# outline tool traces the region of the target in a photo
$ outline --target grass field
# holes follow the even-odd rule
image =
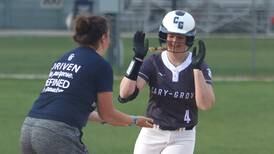
[[[269,76],[274,76],[274,63],[273,56],[274,58],[273,45],[274,39],[258,39],[256,44],[255,65],[255,70],[252,69],[252,61],[251,39],[249,38],[223,39],[225,38],[207,38],[205,40],[207,47],[207,53],[206,60],[213,69],[213,74],[219,76],[235,75],[240,76],[244,75]],[[58,57],[75,46],[75,43],[68,37],[0,37],[1,56],[0,57],[0,73],[42,73],[47,74],[51,63]],[[124,49],[124,67],[118,72],[124,72],[133,54],[132,49],[132,44],[131,39],[127,39],[123,39],[125,48]],[[158,46],[157,39],[150,39],[150,45],[154,46]]]
[[[261,81],[247,81],[243,82],[227,81],[216,81],[214,85],[216,96],[216,105],[211,111],[201,111],[199,115],[200,122],[197,128],[197,140],[195,154],[270,154],[274,152],[274,132],[273,116],[274,100],[273,94],[274,88],[274,81],[269,82]],[[49,68],[52,62],[65,51],[67,51],[75,45],[69,38],[63,37],[14,37],[8,38],[4,37],[0,37],[0,66],[1,74],[47,74]],[[0,154],[15,154],[19,153],[19,139],[20,129],[22,122],[44,83],[44,80],[37,80],[16,79],[0,78]],[[216,75],[221,76],[248,75],[252,74],[250,63],[250,40],[246,39],[205,39],[208,46],[208,53],[207,60],[211,65]],[[84,130],[85,134],[84,141],[92,154],[131,154],[135,140],[138,134],[139,128],[133,127],[112,127],[112,126],[89,123]],[[256,75],[263,76],[274,76],[274,64],[273,60],[274,54],[272,47],[273,39],[265,39],[257,41],[257,65]],[[115,102],[116,107],[125,112],[133,114],[144,114],[148,97],[147,89],[141,93],[136,100],[128,104],[119,104]],[[131,54],[126,51],[130,49],[130,40],[124,39],[125,44],[125,63],[129,62]],[[119,81],[115,81],[114,90],[115,99],[116,101]]]
[[[197,135],[196,154],[268,154],[273,153],[274,149],[273,145],[274,137],[273,129],[274,129],[273,117],[274,99],[273,95],[274,87],[274,82],[216,82],[214,86],[217,98],[216,106],[211,111],[199,113],[200,122],[197,128]],[[41,88],[44,83],[42,80],[14,80],[2,79],[0,82],[0,98],[1,102],[0,111],[0,121],[1,125],[0,130],[0,154],[14,154],[19,153],[19,136],[21,124],[24,118]],[[84,141],[88,146],[91,153],[96,154],[128,154],[132,153],[133,146],[139,130],[137,127],[117,128],[111,126],[94,124],[90,124],[84,130],[85,134]],[[133,103],[123,105],[116,103],[116,105],[119,109],[128,113],[137,114],[143,114],[146,107],[146,102],[147,94],[144,90],[140,95]],[[115,81],[115,87],[117,88],[118,81]],[[115,96],[117,96],[117,90]]]

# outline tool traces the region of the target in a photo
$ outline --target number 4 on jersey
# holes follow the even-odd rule
[[[188,123],[191,121],[189,113],[189,110],[187,110],[185,111],[184,120],[187,124]]]

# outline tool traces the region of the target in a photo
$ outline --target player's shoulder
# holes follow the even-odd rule
[[[159,60],[161,57],[161,53],[163,52],[156,52],[158,53],[154,53],[146,57],[148,58],[144,59],[147,61],[151,61],[150,62]]]

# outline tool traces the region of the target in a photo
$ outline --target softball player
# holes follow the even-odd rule
[[[140,116],[130,116],[115,109],[112,103],[112,94],[113,74],[112,69],[109,63],[105,61],[102,57],[109,45],[110,40],[109,33],[109,25],[106,19],[100,16],[90,16],[86,17],[79,17],[76,22],[75,33],[73,37],[80,46],[65,54],[53,64],[47,79],[39,97],[34,103],[28,115],[23,124],[21,131],[21,149],[23,154],[84,154],[89,153],[81,140],[82,134],[82,129],[86,124],[89,118],[91,120],[104,121],[113,125],[124,126],[135,124],[141,127],[152,127],[151,119]],[[98,113],[95,111],[96,105],[98,108]]]
[[[212,86],[211,74],[210,69],[204,61],[205,55],[205,45],[203,41],[199,41],[198,46],[198,53],[196,53],[197,48],[193,47],[193,53],[188,50],[194,44],[195,30],[195,22],[193,18],[189,13],[182,10],[175,10],[166,14],[159,29],[159,37],[161,43],[166,42],[166,50],[159,53],[153,54],[143,61],[148,49],[148,44],[145,40],[145,34],[142,32],[136,33],[134,37],[134,49],[135,55],[129,67],[125,76],[122,80],[120,86],[120,92],[119,101],[123,103],[127,102],[135,98],[138,94],[139,90],[142,90],[147,83],[150,91],[150,93],[147,110],[147,116],[153,119],[154,123],[154,128],[142,128],[136,142],[134,150],[134,154],[193,154],[195,143],[196,126],[198,122],[198,109],[206,110],[211,108],[215,102],[215,98]]]

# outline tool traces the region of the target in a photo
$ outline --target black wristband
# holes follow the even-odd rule
[[[125,76],[129,79],[136,81],[137,79],[140,68],[143,62],[143,60],[136,57],[134,57],[129,66],[126,72],[126,75]]]
[[[133,91],[133,94],[132,94],[126,98],[119,97],[121,96],[119,94],[118,98],[118,101],[121,103],[126,103],[136,98],[139,92],[139,90],[136,86],[134,93]]]

